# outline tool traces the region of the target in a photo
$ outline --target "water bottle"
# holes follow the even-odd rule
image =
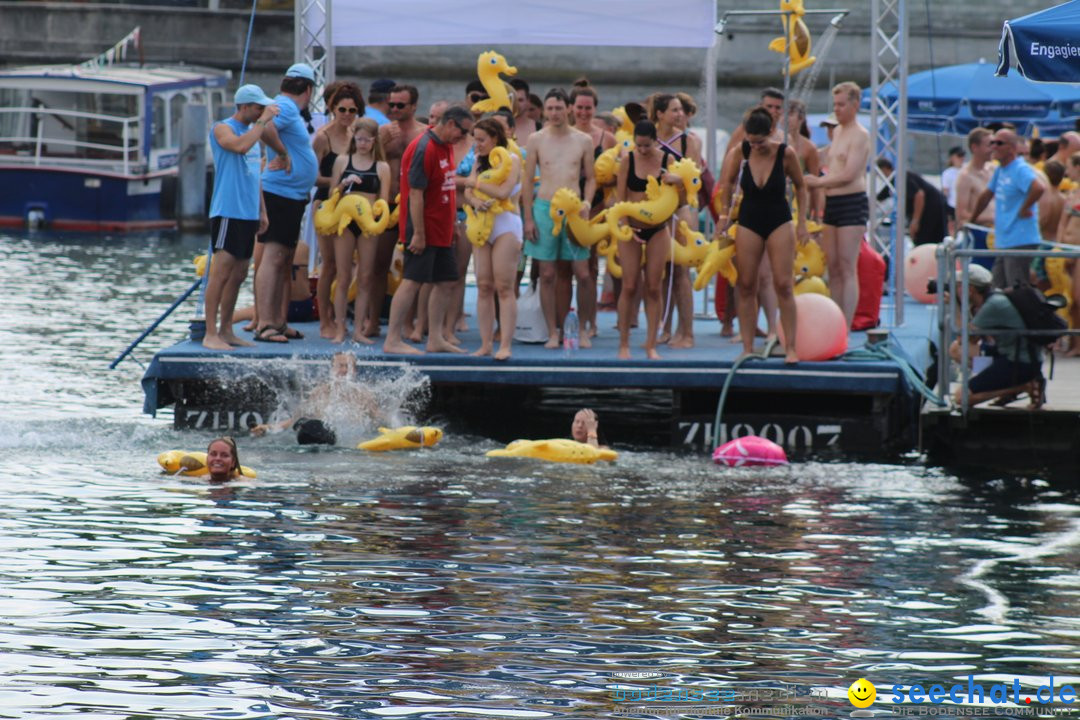
[[[564,356],[568,357],[573,355],[577,351],[579,344],[579,324],[578,315],[572,306],[564,320],[563,327],[563,342]]]

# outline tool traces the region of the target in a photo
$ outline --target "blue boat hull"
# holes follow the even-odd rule
[[[45,225],[58,230],[91,231],[128,231],[171,227],[175,225],[175,172],[160,172],[143,175],[128,175],[83,169],[34,167],[0,164],[0,187],[6,189],[0,195],[0,226],[24,226],[30,213],[39,213]]]

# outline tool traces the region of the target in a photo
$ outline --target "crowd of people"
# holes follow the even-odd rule
[[[211,134],[216,173],[211,211],[215,256],[207,287],[205,348],[219,350],[252,343],[233,332],[236,296],[253,260],[255,302],[247,328],[256,342],[285,343],[303,336],[291,324],[311,317],[297,303],[317,308],[322,338],[372,344],[380,334],[388,274],[397,252],[403,275],[393,295],[383,347],[387,353],[464,352],[457,334],[464,325],[464,277],[471,260],[477,281],[476,319],[482,343],[473,354],[505,360],[511,356],[519,286],[525,272],[536,282],[549,348],[560,347],[563,321],[575,303],[581,324],[579,346],[589,347],[595,332],[600,286],[610,287],[605,304],[618,310],[619,358],[631,357],[629,335],[645,305],[645,355],[658,359],[660,345],[684,349],[694,345],[691,277],[687,268],[668,261],[678,220],[698,228],[698,215],[680,188],[680,206],[671,220],[651,225],[632,219],[633,241],[620,243],[618,254],[623,277],[602,282],[596,250],[577,243],[567,222],[556,235],[550,211],[552,196],[562,188],[572,189],[582,200],[582,218],[592,219],[616,202],[643,200],[649,176],[676,187],[680,182],[667,165],[685,157],[704,169],[702,141],[688,129],[697,105],[686,93],[659,93],[624,107],[633,127],[633,141],[620,149],[617,175],[602,186],[593,174],[596,158],[613,147],[621,120],[600,111],[597,91],[582,79],[569,92],[554,87],[539,98],[518,76],[509,81],[509,107],[478,114],[470,108],[489,97],[481,81],[468,83],[462,100],[433,102],[422,117],[418,88],[384,79],[372,82],[366,97],[357,82],[335,81],[323,90],[326,119],[309,116],[316,76],[302,63],[289,67],[273,99],[253,84],[237,90],[235,115],[215,125]],[[792,101],[788,118],[782,121],[783,93],[769,88],[759,108],[748,113],[727,151],[720,184],[720,205],[741,202],[738,303],[743,326],[755,326],[760,301],[772,332],[778,316],[793,348],[794,328],[790,270],[795,243],[805,241],[805,218],[823,219],[834,295],[850,319],[856,302],[855,263],[866,220],[865,172],[870,139],[854,119],[859,88],[849,82],[837,88],[828,174],[805,126],[805,105]],[[398,219],[396,227],[371,237],[356,223],[312,239],[320,259],[314,297],[297,299],[295,289],[304,218],[332,196],[358,195],[372,208],[381,200]],[[465,236],[465,207],[482,213],[500,204],[488,241],[475,248]],[[509,148],[513,167],[499,184],[486,181],[494,148]],[[794,185],[800,222],[775,221],[791,217],[786,186]],[[700,199],[712,207],[710,172]],[[717,232],[726,232],[731,218],[720,217]]]

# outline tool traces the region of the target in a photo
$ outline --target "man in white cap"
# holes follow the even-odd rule
[[[1042,355],[1037,343],[1029,342],[1028,338],[1014,332],[1028,329],[1021,314],[1005,293],[994,291],[994,275],[983,266],[973,263],[968,266],[972,346],[969,350],[969,357],[973,359],[978,356],[979,336],[986,336],[981,344],[988,349],[982,355],[989,355],[991,361],[969,379],[969,406],[997,398],[1007,403],[1023,392],[1028,392],[1033,408],[1041,407],[1044,400],[1045,381],[1041,369]],[[951,357],[959,363],[960,347],[957,339],[950,350]],[[959,388],[954,395],[955,403],[960,404],[962,392]],[[958,270],[955,285],[960,288],[961,274]]]
[[[262,175],[263,194],[269,225],[266,231],[258,236],[263,248],[261,261],[257,265],[255,280],[256,323],[254,339],[261,342],[285,343],[290,339],[302,338],[301,334],[286,324],[292,258],[299,238],[301,224],[318,172],[317,161],[301,111],[308,107],[315,83],[314,71],[306,64],[297,62],[287,70],[280,86],[280,94],[273,100],[281,111],[265,129],[264,139],[270,147],[267,154],[268,164]]]
[[[213,261],[210,265],[205,297],[205,313],[206,329],[202,345],[211,350],[228,350],[235,346],[249,346],[253,343],[239,339],[233,332],[233,314],[239,289],[247,273],[248,263],[253,253],[256,235],[266,230],[267,218],[260,187],[260,152],[258,144],[268,125],[281,111],[258,85],[248,84],[239,88],[235,95],[236,112],[230,117],[213,125],[209,138],[215,169],[215,179],[210,209],[211,235],[214,240]],[[217,320],[220,305],[220,326]]]

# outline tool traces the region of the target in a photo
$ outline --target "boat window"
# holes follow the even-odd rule
[[[211,118],[212,122],[220,121],[225,119],[231,115],[233,111],[231,106],[227,104],[225,91],[222,89],[216,89],[211,92],[212,107],[211,105]]]
[[[77,156],[115,160],[122,159],[123,153],[119,150],[125,146],[124,120],[137,115],[137,97],[133,95],[125,95],[101,93],[75,93],[75,109],[90,116],[73,118],[77,151]],[[127,145],[131,147],[137,144],[137,131],[134,125],[128,125]],[[66,104],[58,107],[71,106]],[[59,106],[50,104],[54,108]]]
[[[171,132],[169,136],[168,147],[178,147],[181,140],[181,130],[184,108],[187,103],[187,99],[184,95],[178,94],[173,96],[170,105]]]
[[[32,137],[37,128],[30,128],[34,117],[26,112],[15,112],[16,108],[25,108],[30,106],[30,94],[29,90],[14,88],[0,89],[0,108],[10,109],[12,112],[0,112],[0,154],[10,154],[18,152],[28,147],[28,142],[25,138]]]
[[[165,147],[168,123],[166,111],[166,107],[167,103],[166,98],[161,95],[153,95],[152,122],[152,146],[154,149]]]

